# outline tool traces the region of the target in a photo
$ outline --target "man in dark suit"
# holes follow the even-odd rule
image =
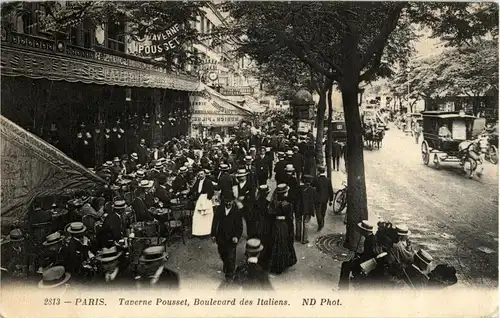
[[[318,232],[321,231],[324,226],[324,220],[326,212],[328,201],[331,207],[333,200],[333,194],[334,196],[331,180],[327,178],[326,173],[326,167],[322,166],[318,168],[319,175],[315,180],[313,184],[318,194],[318,206],[316,215],[318,224]]]
[[[276,184],[286,183],[286,179],[285,166],[286,168],[285,154],[282,152],[278,152],[278,161],[274,167],[275,177]]]
[[[245,290],[261,291],[263,290],[267,291],[274,290],[270,282],[268,274],[258,262],[260,253],[263,249],[263,247],[260,240],[254,238],[248,240],[246,244],[246,261],[244,264],[237,268],[234,282]]]
[[[99,248],[106,247],[111,247],[122,238],[122,214],[126,206],[126,202],[122,200],[118,201],[114,201],[113,210],[111,213],[105,213],[103,222],[102,226],[97,234],[98,240],[98,244]]]
[[[152,151],[150,155],[150,160],[157,160],[161,158],[164,158],[165,156],[164,152],[160,149],[158,147],[158,143],[154,142],[152,147]]]
[[[146,189],[152,186],[152,181],[145,180],[141,180],[138,187],[136,191],[137,195],[135,200],[133,201],[132,206],[133,210],[134,210],[137,222],[150,221],[154,219],[148,210],[148,208],[145,202],[146,198]]]
[[[248,173],[247,178],[248,182],[252,185],[253,189],[256,189],[258,186],[257,182],[258,183],[257,179],[256,170],[252,163],[253,160],[251,156],[245,156],[244,164],[246,172]]]
[[[137,146],[138,162],[139,164],[144,165],[147,163],[148,159],[148,151],[146,145],[145,139],[141,139],[138,148]]]
[[[171,197],[171,189],[167,182],[167,176],[164,174],[160,174],[158,177],[158,181],[159,185],[156,189],[155,194],[154,196],[159,199],[159,201],[163,203],[163,206],[169,205]]]
[[[333,169],[339,171],[340,165],[339,167],[340,158],[342,155],[342,147],[340,143],[336,140],[334,140],[332,144],[332,155],[333,165]]]
[[[309,175],[304,175],[302,179],[303,179],[303,185],[300,186],[299,191],[299,197],[295,214],[295,230],[296,240],[301,242],[303,244],[309,243],[308,238],[306,225],[312,217],[316,214],[317,200],[317,194],[315,189],[311,185],[313,177]]]
[[[127,290],[135,287],[132,273],[127,271],[121,258],[123,252],[118,250],[117,246],[112,246],[108,248],[105,247],[98,252],[96,259],[100,264],[102,272],[96,281],[96,287],[103,289],[116,289]]]
[[[211,180],[206,177],[206,174],[204,170],[202,170],[198,172],[197,179],[194,184],[190,191],[189,197],[193,198],[195,202],[196,202],[201,194],[207,194],[207,199],[211,201],[214,194],[214,186]]]
[[[243,229],[242,215],[239,208],[233,203],[233,196],[228,195],[223,199],[224,203],[218,206],[215,212],[213,221],[211,234],[213,241],[217,243],[219,254],[223,263],[223,271],[225,274],[226,280],[231,281],[234,277],[236,266],[236,246],[242,235]]]
[[[172,189],[176,195],[177,194],[181,192],[188,190],[188,182],[187,175],[188,171],[187,167],[181,167],[178,174],[175,178],[172,183]]]
[[[223,199],[227,197],[229,197],[233,195],[233,190],[234,180],[232,176],[228,174],[229,166],[226,164],[221,164],[219,167],[220,172],[217,178],[218,189],[221,191],[221,198]]]
[[[299,152],[299,147],[297,146],[293,146],[293,154],[291,158],[291,162],[294,167],[297,180],[301,180],[302,175],[304,166],[304,159],[303,155]]]
[[[178,290],[180,286],[180,282],[179,275],[165,266],[165,263],[167,256],[164,246],[153,246],[145,249],[139,260],[140,262],[140,276],[136,277],[136,285],[137,289],[163,289]]]
[[[267,184],[267,179],[271,178],[272,170],[272,162],[270,162],[268,157],[266,155],[266,149],[265,147],[261,147],[259,156],[254,160],[254,164],[256,171],[257,179],[259,187],[261,185]]]

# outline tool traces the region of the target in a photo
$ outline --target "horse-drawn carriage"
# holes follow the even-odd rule
[[[365,146],[370,147],[368,148],[372,149],[376,146],[376,149],[380,149],[382,145],[382,141],[385,135],[385,127],[382,127],[378,125],[373,121],[368,120],[364,122],[363,133],[363,138]]]
[[[423,118],[423,140],[421,144],[421,151],[423,163],[428,166],[432,156],[432,162],[437,169],[441,168],[441,163],[446,162],[454,162],[464,166],[464,170],[470,178],[477,167],[477,161],[469,156],[467,156],[467,149],[462,148],[463,143],[474,139],[472,135],[473,127],[476,117],[457,112],[435,111],[422,112]]]

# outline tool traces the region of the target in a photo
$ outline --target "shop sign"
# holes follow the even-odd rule
[[[146,36],[146,38],[137,41],[143,43],[137,45],[137,55],[145,55],[160,54],[174,49],[181,44],[178,37],[178,34],[181,30],[179,24],[174,25],[165,31],[161,33],[157,33],[150,35]]]

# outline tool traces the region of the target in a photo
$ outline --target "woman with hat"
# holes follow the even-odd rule
[[[261,185],[258,190],[257,197],[255,201],[253,209],[258,213],[259,219],[257,223],[257,233],[256,237],[260,239],[263,245],[263,249],[261,253],[260,252],[259,263],[265,269],[269,268],[268,267],[271,254],[272,241],[273,237],[272,232],[275,219],[275,216],[270,214],[269,208],[271,200],[269,199],[270,190],[268,185]]]
[[[140,264],[139,269],[140,276],[135,277],[136,285],[137,289],[152,288],[171,289],[175,290],[179,289],[180,285],[179,275],[175,272],[167,268],[165,264],[167,258],[167,254],[164,246],[153,246],[145,249],[139,259]]]
[[[74,275],[80,274],[82,269],[82,264],[91,256],[90,249],[90,241],[86,235],[85,237],[85,233],[87,229],[85,225],[81,222],[73,222],[66,225],[65,231],[70,235],[69,240],[67,246],[67,254],[68,258],[66,261],[66,268],[68,272]]]
[[[197,179],[190,191],[190,196],[194,199],[196,203],[193,216],[192,225],[192,235],[201,237],[210,235],[214,215],[212,203],[212,198],[214,194],[214,187],[211,181],[206,178],[205,171],[198,171]]]
[[[275,221],[272,232],[273,236],[273,241],[271,249],[270,270],[272,273],[281,274],[283,271],[297,263],[297,259],[293,243],[293,236],[290,236],[290,222],[293,216],[291,203],[287,199],[287,194],[290,188],[285,184],[279,184],[276,189],[270,207],[270,213],[275,216]]]

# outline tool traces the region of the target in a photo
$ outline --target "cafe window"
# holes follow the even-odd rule
[[[92,48],[92,38],[91,34],[93,27],[92,23],[89,21],[85,21],[70,29],[70,41],[71,45],[77,46],[85,48]]]
[[[114,19],[109,22],[107,26],[108,43],[107,46],[108,48],[116,51],[125,52],[125,24],[124,17],[120,19]]]

